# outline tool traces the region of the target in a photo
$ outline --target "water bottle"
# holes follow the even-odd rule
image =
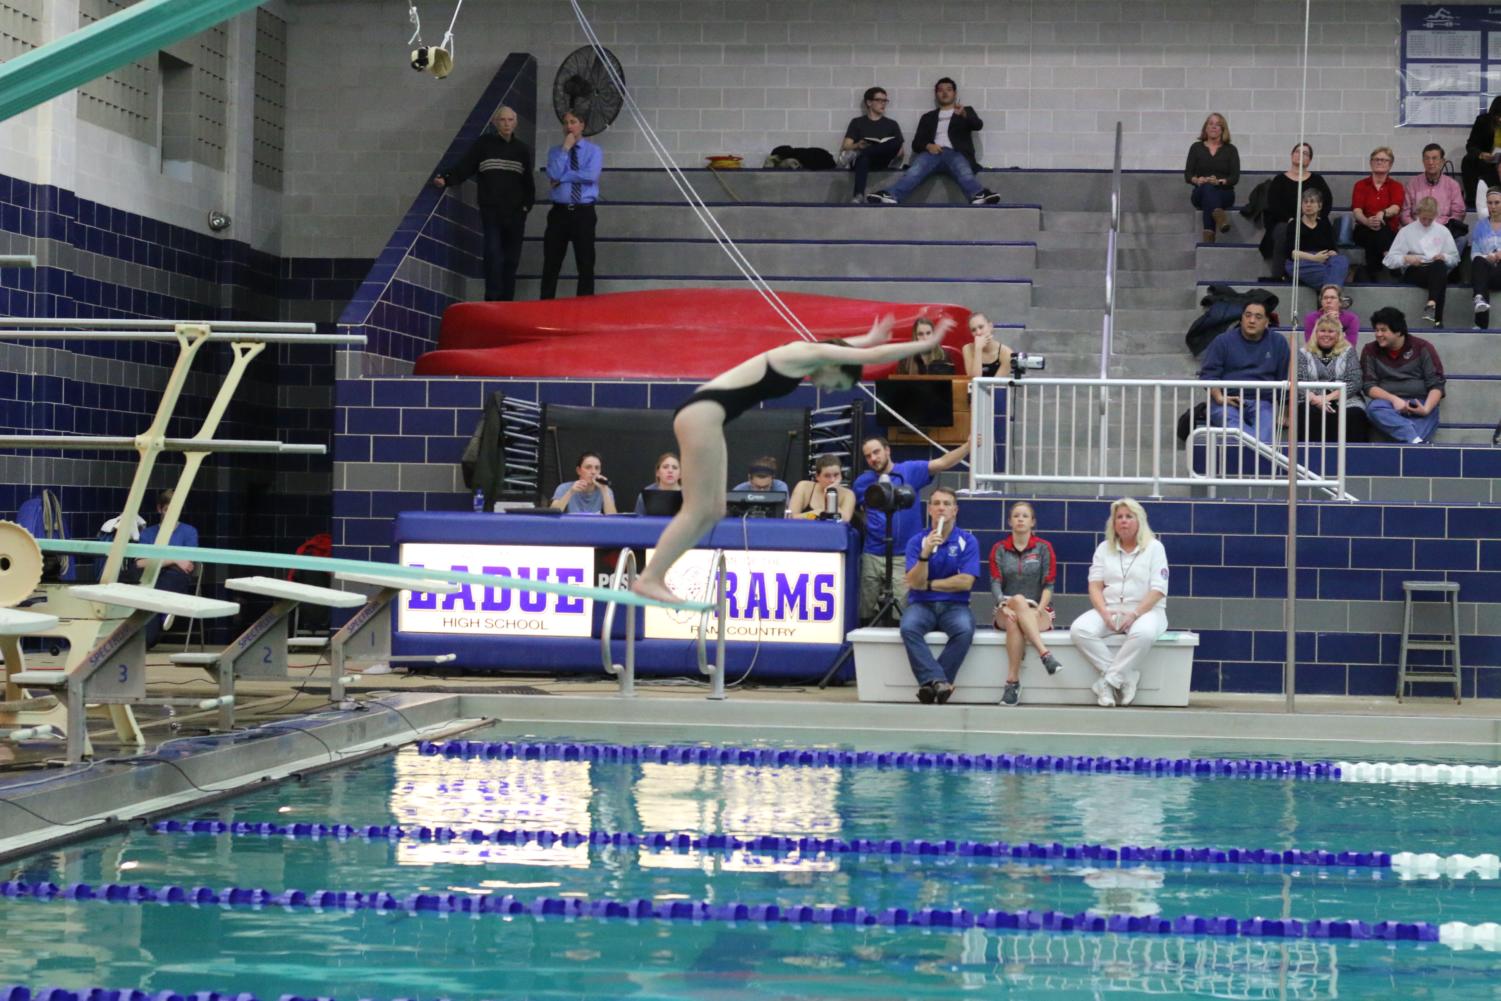
[[[485,511],[484,502],[484,493],[483,489],[476,489],[473,494],[472,509],[475,513],[481,513]]]

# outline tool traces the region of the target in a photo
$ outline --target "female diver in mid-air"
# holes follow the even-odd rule
[[[867,334],[851,339],[819,342],[794,341],[752,357],[704,384],[675,412],[674,428],[681,455],[683,505],[662,533],[650,562],[631,587],[637,594],[673,604],[683,601],[666,586],[665,577],[671,565],[725,515],[727,476],[727,450],[724,435],[725,425],[756,404],[790,394],[806,376],[821,389],[847,389],[859,382],[863,366],[880,364],[926,353],[940,343],[955,323],[945,316],[922,339],[890,344],[893,320],[888,315],[877,321]]]

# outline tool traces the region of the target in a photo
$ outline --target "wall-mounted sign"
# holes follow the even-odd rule
[[[1401,5],[1401,43],[1399,81],[1399,126],[1470,126],[1494,96],[1501,94],[1501,5],[1451,5],[1405,4]],[[1462,150],[1451,154],[1457,162]]]
[[[543,637],[588,637],[592,634],[593,599],[467,584],[450,594],[403,591],[398,608],[397,631],[419,633]],[[444,569],[579,585],[591,584],[595,556],[593,547],[572,547],[430,543],[402,543],[399,561],[406,566]]]
[[[729,624],[725,632],[729,641],[810,644],[841,644],[844,634],[843,553],[757,550],[726,551]],[[712,551],[692,549],[673,566],[665,581],[674,592],[689,601],[712,601]],[[700,614],[648,607],[644,620],[646,639],[696,639]]]

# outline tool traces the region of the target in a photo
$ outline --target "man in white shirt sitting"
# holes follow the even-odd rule
[[[974,173],[980,169],[975,157],[973,134],[983,128],[983,122],[973,108],[958,103],[956,83],[950,78],[942,77],[934,88],[937,107],[923,115],[919,122],[913,141],[914,156],[902,177],[892,188],[867,194],[866,201],[872,204],[898,204],[930,175],[936,172],[946,173],[955,178],[971,205],[994,205],[1000,203],[1000,196],[979,184]]]

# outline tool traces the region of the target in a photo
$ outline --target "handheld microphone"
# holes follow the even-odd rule
[[[594,477],[594,482],[597,484],[608,486],[610,485],[610,480],[605,476],[601,474]]]
[[[940,517],[937,522],[935,530],[939,536],[942,536],[945,530],[946,524],[946,519]]]

